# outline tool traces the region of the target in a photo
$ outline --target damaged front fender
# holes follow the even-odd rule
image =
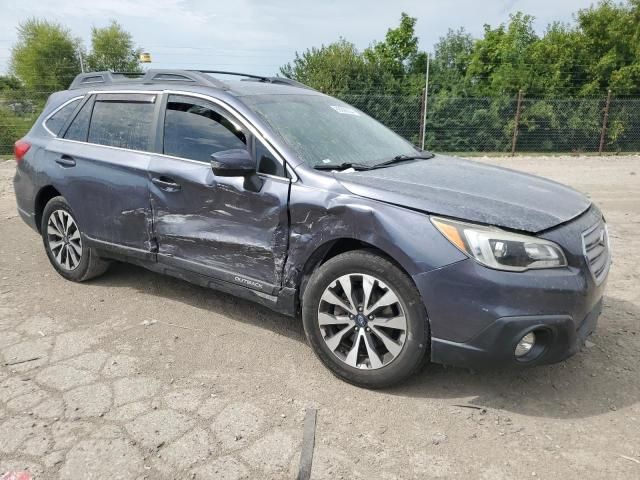
[[[382,202],[352,195],[340,188],[315,188],[298,183],[292,185],[290,199],[290,233],[289,252],[284,272],[284,287],[299,288],[308,259],[323,257],[317,253],[327,250],[327,246],[341,240],[355,240],[375,247],[396,261],[409,275],[414,276],[465,259],[464,255],[449,243],[432,225],[425,214]]]

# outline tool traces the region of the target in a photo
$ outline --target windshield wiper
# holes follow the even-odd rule
[[[424,160],[433,158],[435,155],[429,152],[424,152],[419,154],[413,155],[398,155],[394,157],[390,160],[379,163],[372,166],[371,168],[379,168],[388,166],[404,162],[418,160]]]
[[[322,164],[314,165],[313,168],[317,170],[344,170],[349,168],[353,168],[355,170],[368,170],[374,167],[369,165],[349,162],[345,162],[340,164],[334,165],[336,164]]]

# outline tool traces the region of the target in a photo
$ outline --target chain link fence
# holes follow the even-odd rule
[[[520,111],[518,116],[518,98],[505,97],[489,98],[459,98],[442,95],[435,95],[428,98],[425,134],[425,148],[435,151],[454,152],[544,152],[548,153],[589,152],[640,152],[640,98],[602,98],[547,99],[522,97],[520,101]],[[358,95],[341,95],[341,99],[368,113],[402,136],[416,144],[420,144],[424,103],[422,96]]]
[[[425,134],[425,149],[444,152],[522,152],[566,153],[571,152],[640,152],[640,98],[584,98],[562,99],[496,97],[492,98],[459,98],[442,95],[433,95],[428,98]],[[425,100],[419,95],[345,94],[338,97],[364,111],[416,145],[421,143]],[[37,117],[48,95],[43,93],[29,95],[24,93],[18,95],[10,91],[0,93],[0,154],[7,155],[12,153],[13,143],[27,132]]]
[[[19,139],[26,134],[37,118],[39,112],[43,107],[47,97],[38,93],[28,94],[22,91],[4,90],[0,92],[0,155],[8,155],[13,153],[13,144]]]
[[[419,143],[421,131],[421,120],[423,115],[422,104],[422,98],[419,96],[410,96],[367,94],[347,94],[345,95],[338,95],[337,97],[359,109],[376,119],[403,137],[409,140],[415,144]]]

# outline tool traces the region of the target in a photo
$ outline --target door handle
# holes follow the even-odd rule
[[[76,165],[76,161],[70,156],[66,155],[62,155],[61,157],[55,160],[58,164],[64,167],[73,167]]]
[[[172,178],[164,176],[159,177],[153,177],[152,182],[157,185],[161,189],[168,192],[172,192],[179,191],[182,187],[176,182]]]

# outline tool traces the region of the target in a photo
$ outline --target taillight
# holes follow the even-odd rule
[[[32,145],[26,141],[22,140],[18,140],[14,145],[14,155],[17,163],[18,162],[22,161],[24,157]]]

